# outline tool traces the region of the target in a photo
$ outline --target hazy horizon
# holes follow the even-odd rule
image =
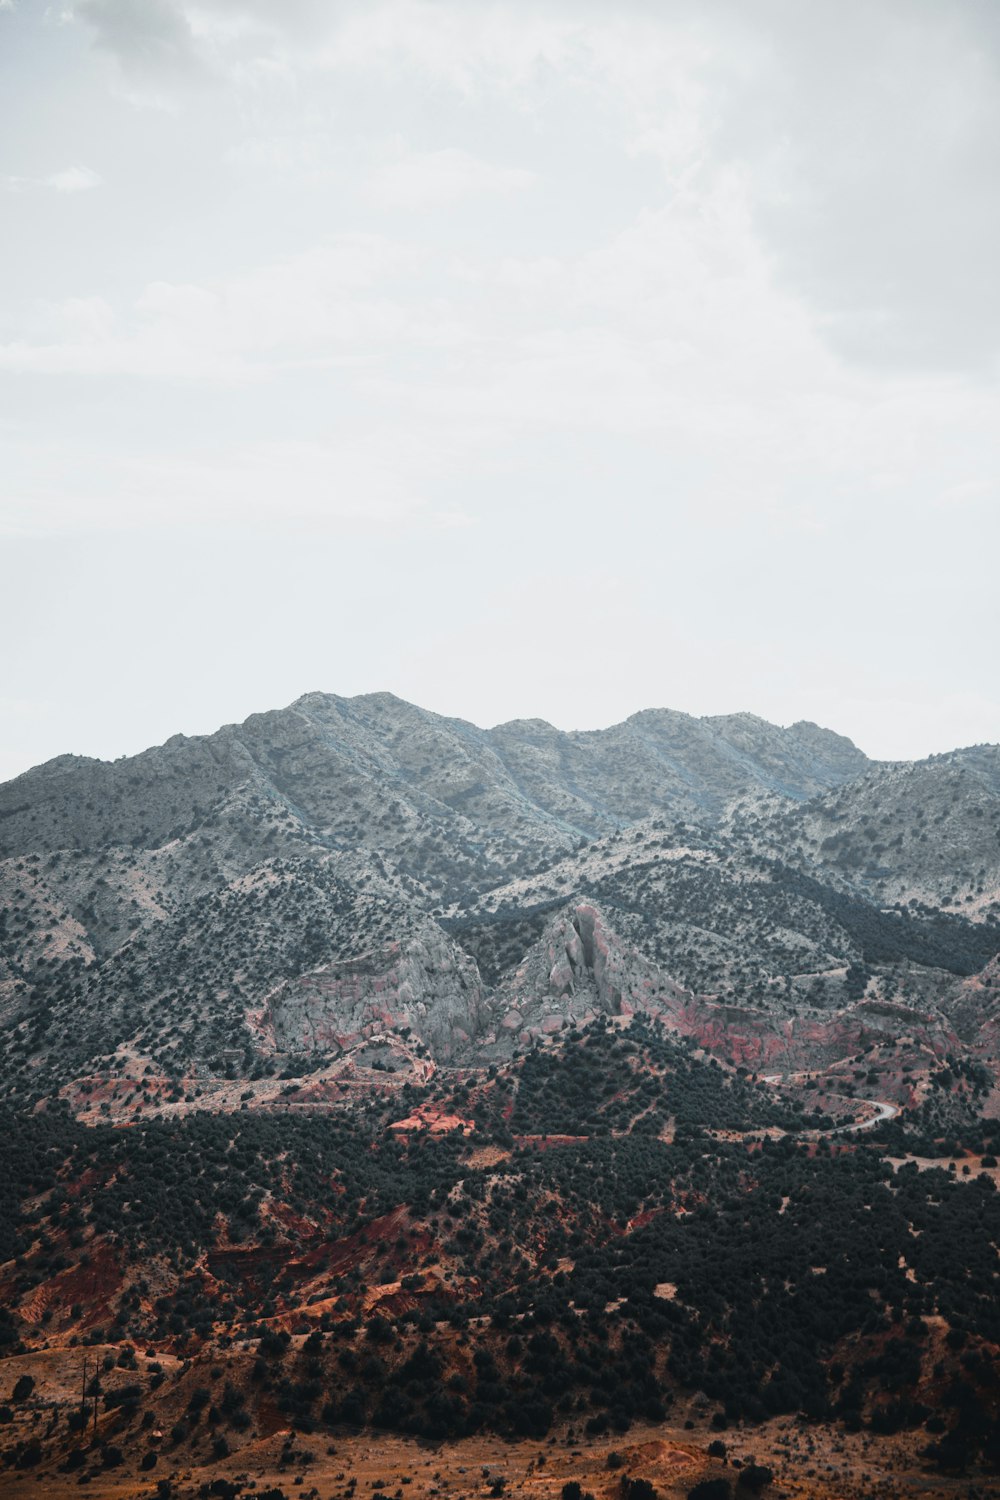
[[[874,758],[907,759],[1000,738],[995,562],[1000,538],[1000,14],[992,2],[732,0],[572,0],[350,0],[343,5],[255,0],[0,0],[0,199],[5,255],[0,301],[0,527],[6,660],[0,696],[0,779],[65,752],[114,757],[288,703],[319,682],[347,696],[384,687],[423,707],[483,724],[539,716],[561,727],[600,728],[657,703],[699,716],[745,709],[777,724],[808,719],[848,736]]]

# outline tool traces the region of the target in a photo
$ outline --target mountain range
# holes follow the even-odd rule
[[[648,709],[607,730],[566,733],[533,719],[486,729],[430,713],[384,693],[349,699],[316,693],[205,737],[183,738],[114,763],[62,755],[0,787],[0,1001],[9,1056],[3,1087],[13,1099],[81,1087],[122,1097],[121,1079],[159,1079],[162,1109],[182,1107],[197,1074],[200,1099],[229,1100],[234,1079],[250,1083],[253,1105],[273,1099],[279,1077],[301,1077],[334,1093],[378,1071],[421,1069],[417,1046],[435,1063],[501,1058],[579,1018],[644,1011],[747,1066],[850,1056],[872,1036],[934,1048],[991,1046],[998,1018],[992,1002],[970,1014],[967,987],[974,980],[992,997],[991,963],[1000,945],[1000,748],[984,745],[914,763],[873,763],[846,738],[806,722],[783,729],[746,713],[703,719]]]

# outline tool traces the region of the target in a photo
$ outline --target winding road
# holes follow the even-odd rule
[[[855,1122],[835,1127],[824,1133],[829,1134],[847,1133],[852,1132],[857,1133],[872,1129],[883,1121],[895,1118],[901,1113],[899,1107],[884,1101],[859,1099],[855,1102],[862,1104],[868,1104],[874,1107],[877,1113],[869,1119],[859,1122]]]
[[[895,1118],[900,1114],[900,1108],[886,1101],[856,1098],[850,1101],[855,1105],[870,1105],[875,1111],[871,1118],[836,1126],[817,1133],[828,1136],[844,1133],[858,1133],[872,1129],[884,1121]],[[772,1086],[779,1085],[783,1082],[791,1082],[796,1079],[817,1076],[812,1071],[803,1071],[789,1074],[785,1076],[779,1073],[762,1075],[761,1081]]]

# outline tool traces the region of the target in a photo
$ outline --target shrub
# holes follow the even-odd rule
[[[630,1478],[624,1475],[620,1482],[620,1490],[621,1500],[657,1500],[657,1491],[650,1481],[642,1478]]]
[[[773,1472],[768,1466],[760,1465],[751,1460],[746,1464],[739,1477],[738,1486],[756,1494],[773,1481]]]

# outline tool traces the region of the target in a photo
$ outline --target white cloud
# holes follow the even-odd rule
[[[73,12],[92,27],[98,45],[115,55],[124,66],[142,72],[194,68],[199,65],[192,27],[184,6],[171,0],[143,0],[140,5],[131,0],[77,0]]]
[[[554,717],[559,669],[537,643],[589,636],[567,679],[562,717],[597,722],[650,701],[823,719],[851,730],[852,701],[871,746],[881,698],[924,706],[947,696],[957,726],[991,711],[974,693],[992,671],[996,616],[992,579],[1000,441],[995,374],[997,276],[996,24],[987,36],[984,5],[714,0],[481,0],[77,0],[75,25],[36,25],[25,5],[2,18],[22,50],[2,103],[4,139],[25,144],[6,217],[0,312],[4,526],[38,562],[38,615],[64,628],[68,611],[45,560],[92,542],[98,563],[124,541],[164,592],[159,539],[182,538],[181,555],[215,543],[224,569],[231,539],[256,537],[278,618],[296,616],[296,585],[270,582],[270,554],[286,546],[289,579],[331,539],[332,572],[379,596],[380,628],[394,650],[399,608],[425,699],[459,712],[481,648],[490,659],[475,716],[489,719],[492,699]],[[899,708],[902,735],[918,744],[931,710]],[[498,601],[477,633],[467,621],[481,593]],[[297,641],[276,630],[275,659],[297,658]],[[357,686],[384,674],[360,654]],[[28,683],[51,670],[42,655],[24,667]],[[534,566],[528,599],[509,585]],[[420,623],[440,604],[438,635]]]
[[[366,196],[378,206],[391,209],[440,208],[472,195],[517,192],[533,185],[537,179],[536,174],[523,168],[503,167],[483,160],[460,148],[450,147],[427,152],[405,152],[378,168],[369,179],[366,188]]]
[[[695,4],[598,6],[559,0],[537,5],[518,0],[479,5],[401,0],[327,7],[305,0],[275,10],[262,3],[156,1],[138,8],[120,0],[84,0],[80,12],[133,74],[187,77],[199,69],[225,86],[265,92],[269,81],[293,91],[321,74],[332,74],[334,90],[347,79],[452,92],[473,106],[498,105],[542,123],[556,100],[574,99],[617,133],[622,151],[658,160],[668,183],[690,185],[702,168],[728,163],[750,175],[755,221],[794,293],[814,306],[830,346],[859,363],[905,368],[993,369],[1000,352],[1000,284],[992,271],[1000,255],[1000,206],[991,185],[1000,173],[1000,32],[984,6],[939,7],[889,0],[880,6]],[[471,192],[525,186],[505,168],[472,170],[465,141],[442,149],[413,148],[406,159],[378,166],[368,182],[369,202],[405,209],[452,205]]]
[[[45,176],[36,178],[24,176],[7,176],[0,179],[9,190],[16,191],[32,188],[49,188],[63,194],[73,194],[87,191],[102,185],[103,179],[97,172],[89,168],[77,165],[53,172]]]
[[[378,351],[410,344],[445,346],[461,338],[461,326],[438,309],[413,304],[389,291],[395,281],[420,267],[421,250],[371,234],[344,235],[326,244],[215,283],[151,282],[129,308],[119,311],[101,297],[73,298],[47,309],[43,322],[21,337],[0,346],[0,369],[102,375],[122,374],[194,381],[254,379],[286,364],[350,358],[368,360]]]
[[[978,505],[989,504],[995,508],[1000,497],[1000,480],[996,477],[987,478],[979,477],[957,481],[943,489],[938,498],[938,504],[943,507],[969,507]]]
[[[195,537],[203,530],[244,536],[257,532],[267,535],[279,519],[283,536],[336,534],[387,535],[403,530],[458,530],[471,525],[473,518],[459,508],[441,508],[428,501],[441,461],[424,433],[397,431],[390,446],[383,432],[336,433],[324,441],[264,440],[178,456],[165,449],[154,458],[107,455],[92,458],[85,471],[73,449],[56,443],[43,462],[23,463],[11,449],[5,504],[0,509],[0,533],[10,539],[143,532],[184,527]]]
[[[63,193],[76,193],[90,190],[102,184],[102,178],[98,173],[86,167],[74,166],[53,173],[41,180],[43,184]]]

